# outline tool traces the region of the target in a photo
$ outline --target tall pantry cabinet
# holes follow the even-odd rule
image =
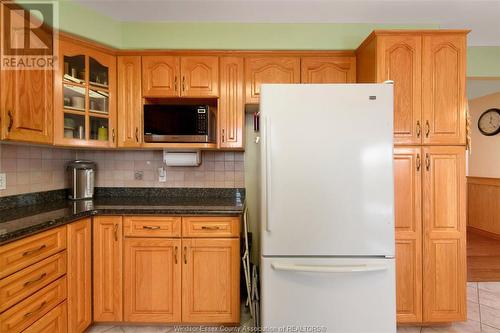
[[[357,82],[362,83],[394,81],[394,146],[396,265],[397,323],[434,323],[466,320],[466,270],[465,169],[466,121],[465,76],[466,36],[468,31],[449,30],[437,31],[419,31],[374,31],[361,45],[356,52],[357,59]]]

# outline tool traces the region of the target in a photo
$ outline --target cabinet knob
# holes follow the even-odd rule
[[[430,169],[430,157],[428,153],[426,153],[426,170],[429,171]]]
[[[178,89],[178,80],[177,76],[175,76],[174,81],[174,90],[177,91]]]
[[[118,241],[118,224],[115,224],[114,227],[113,231],[114,235],[115,241]]]
[[[113,127],[112,132],[112,141],[114,144],[115,140],[115,130]]]
[[[174,248],[174,256],[175,264],[179,263],[178,262],[178,248],[176,245]]]
[[[184,259],[184,263],[187,264],[187,248],[188,247],[184,246],[184,255],[183,253]]]
[[[416,169],[418,172],[419,170],[420,172],[421,164],[420,154],[417,154],[416,161]]]
[[[426,120],[426,126],[425,124],[426,128],[426,138],[428,138],[430,133],[430,125],[428,120]]]
[[[183,76],[182,79],[182,91],[185,91],[185,76]]]
[[[139,131],[138,127],[136,127],[135,132],[135,134],[136,142],[139,143]]]
[[[421,128],[420,121],[417,121],[416,126],[416,132],[417,138],[420,138],[421,132]]]

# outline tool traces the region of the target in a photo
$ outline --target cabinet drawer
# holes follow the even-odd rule
[[[66,252],[64,251],[43,260],[37,263],[11,275],[1,280],[0,281],[0,313],[32,294],[34,293],[66,273]]]
[[[0,247],[0,279],[44,259],[66,248],[66,226],[54,229],[29,237],[8,244]]]
[[[1,314],[0,315],[0,332],[16,333],[21,332],[36,321],[42,317],[57,305],[66,299],[66,277],[63,277],[50,284],[31,296],[17,304]]]
[[[180,237],[181,233],[181,217],[153,216],[126,216],[124,219],[124,235],[130,237]]]
[[[182,217],[182,233],[183,237],[239,237],[240,219],[239,217]]]
[[[23,333],[68,333],[67,322],[67,305],[65,301],[54,308],[41,318],[26,329]]]

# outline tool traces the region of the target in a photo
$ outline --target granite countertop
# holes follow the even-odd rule
[[[114,189],[98,189],[94,200],[84,200],[72,201],[64,199],[65,196],[59,194],[44,202],[43,197],[29,200],[21,196],[16,201],[18,205],[10,203],[10,207],[0,210],[0,245],[58,226],[72,222],[82,218],[97,215],[230,215],[239,215],[243,213],[244,205],[244,189],[233,190],[223,189],[187,189],[183,191],[178,189],[168,191],[147,189],[122,190]]]

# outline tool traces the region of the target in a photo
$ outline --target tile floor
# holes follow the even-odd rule
[[[427,327],[398,327],[398,333],[500,333],[500,282],[469,282],[467,287],[468,311],[468,321],[445,326]],[[103,325],[99,324],[93,326],[86,331],[86,333],[156,333],[179,332],[214,332],[212,333],[238,331],[229,327],[205,327],[167,326],[163,325],[151,326],[121,326]],[[241,316],[242,320],[242,327],[248,327],[251,323],[248,312],[243,307]]]
[[[467,289],[467,298],[468,322],[456,323],[447,326],[431,327],[398,327],[398,333],[500,333],[500,282],[469,282]]]

